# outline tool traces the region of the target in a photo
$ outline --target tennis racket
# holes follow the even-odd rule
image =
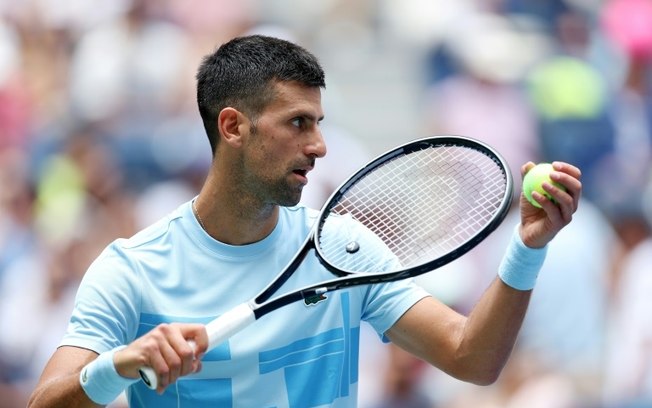
[[[488,145],[466,137],[440,136],[416,140],[388,151],[361,168],[334,192],[323,207],[311,232],[296,255],[276,278],[254,298],[237,306],[206,325],[210,350],[266,314],[295,301],[319,298],[325,293],[352,286],[393,281],[416,276],[433,270],[458,258],[473,248],[498,227],[507,214],[512,201],[512,177],[504,159]],[[286,293],[273,296],[301,264],[309,252],[313,252],[324,267],[334,274],[333,278]],[[139,372],[147,387],[157,389],[157,377],[153,369],[144,366]]]

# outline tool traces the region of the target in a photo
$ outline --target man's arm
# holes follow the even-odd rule
[[[456,378],[480,385],[487,385],[496,381],[510,354],[523,321],[530,297],[531,291],[520,291],[510,288],[499,279],[495,279],[476,305],[468,318],[456,312],[432,297],[426,297],[409,309],[386,334],[393,343]]]
[[[150,366],[157,373],[159,386],[157,392],[162,393],[168,385],[173,384],[179,377],[201,370],[200,360],[208,345],[208,338],[203,324],[191,324],[173,323],[160,325],[127,346],[110,354],[110,369],[93,378],[93,370],[88,370],[89,374],[88,385],[94,382],[104,390],[112,388],[112,383],[121,388],[114,389],[116,397],[124,386],[122,379],[139,379],[138,369],[146,365]],[[80,384],[80,373],[85,366],[93,361],[96,366],[99,361],[97,352],[77,347],[63,346],[57,349],[47,364],[29,402],[29,407],[95,407],[99,406],[92,401]],[[189,338],[195,342],[195,351],[188,343]],[[106,370],[106,366],[98,370]],[[112,378],[118,381],[113,383]],[[107,395],[113,395],[112,391]]]
[[[80,385],[79,374],[84,366],[97,358],[98,354],[93,351],[81,348],[66,346],[62,346],[56,350],[48,362],[28,403],[28,407],[68,407],[72,408],[81,407],[96,407],[100,406],[90,400]]]
[[[442,303],[432,298],[424,298],[407,311],[386,334],[392,342],[457,378],[474,383],[487,385],[495,381],[508,359],[523,321],[532,290],[521,290],[511,287],[500,279],[496,278],[467,317],[457,313]],[[542,187],[556,199],[558,205],[541,196],[536,200],[542,205],[541,209],[532,206],[522,195],[520,200],[521,224],[517,232],[522,243],[527,247],[535,250],[546,246],[562,228],[568,224],[577,208],[582,189],[579,169],[566,163],[555,163],[551,178],[567,187],[566,193],[548,184]],[[523,174],[533,167],[534,163],[528,163],[521,168]]]

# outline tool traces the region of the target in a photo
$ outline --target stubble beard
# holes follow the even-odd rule
[[[272,205],[288,207],[296,206],[300,201],[304,185],[292,186],[288,180],[288,176],[292,174],[292,170],[288,169],[283,177],[273,178],[269,178],[269,175],[264,175],[260,180],[259,188],[253,188],[254,192],[259,195],[261,202]],[[258,129],[255,120],[250,126],[249,131],[251,136],[258,136]]]
[[[280,206],[289,207],[297,205],[300,201],[304,185],[295,186],[291,186],[285,178],[272,184],[272,187],[269,192],[269,197],[272,203]]]

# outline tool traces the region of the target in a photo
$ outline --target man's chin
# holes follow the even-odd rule
[[[297,193],[279,200],[278,204],[279,206],[288,207],[293,207],[299,204],[299,203],[301,199],[301,190],[297,192]]]

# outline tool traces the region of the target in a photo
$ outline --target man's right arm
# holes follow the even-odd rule
[[[81,386],[79,379],[80,372],[84,366],[97,358],[98,354],[93,351],[81,348],[68,346],[62,346],[56,350],[48,362],[40,378],[38,383],[29,400],[28,407],[32,408],[41,407],[96,407],[100,406],[90,400]]]
[[[100,394],[95,393],[93,399],[97,401],[99,397],[110,402],[114,392],[117,396],[126,382],[141,378],[137,371],[144,366],[149,366],[157,373],[159,386],[156,392],[163,393],[166,387],[182,376],[199,371],[201,367],[201,358],[206,351],[208,344],[208,338],[204,324],[180,323],[173,323],[159,325],[124,348],[116,349],[109,355],[112,375],[109,379],[95,376],[89,371],[89,378],[94,378],[102,384],[101,390],[91,387]],[[32,407],[100,407],[90,399],[80,382],[80,373],[85,366],[98,358],[98,353],[81,347],[63,346],[57,349],[47,364],[27,406]],[[102,358],[107,355],[103,354],[94,364],[101,374],[106,375],[107,360]],[[195,344],[195,351],[191,347],[187,340],[192,340]],[[111,378],[117,380],[115,384],[111,384]]]

